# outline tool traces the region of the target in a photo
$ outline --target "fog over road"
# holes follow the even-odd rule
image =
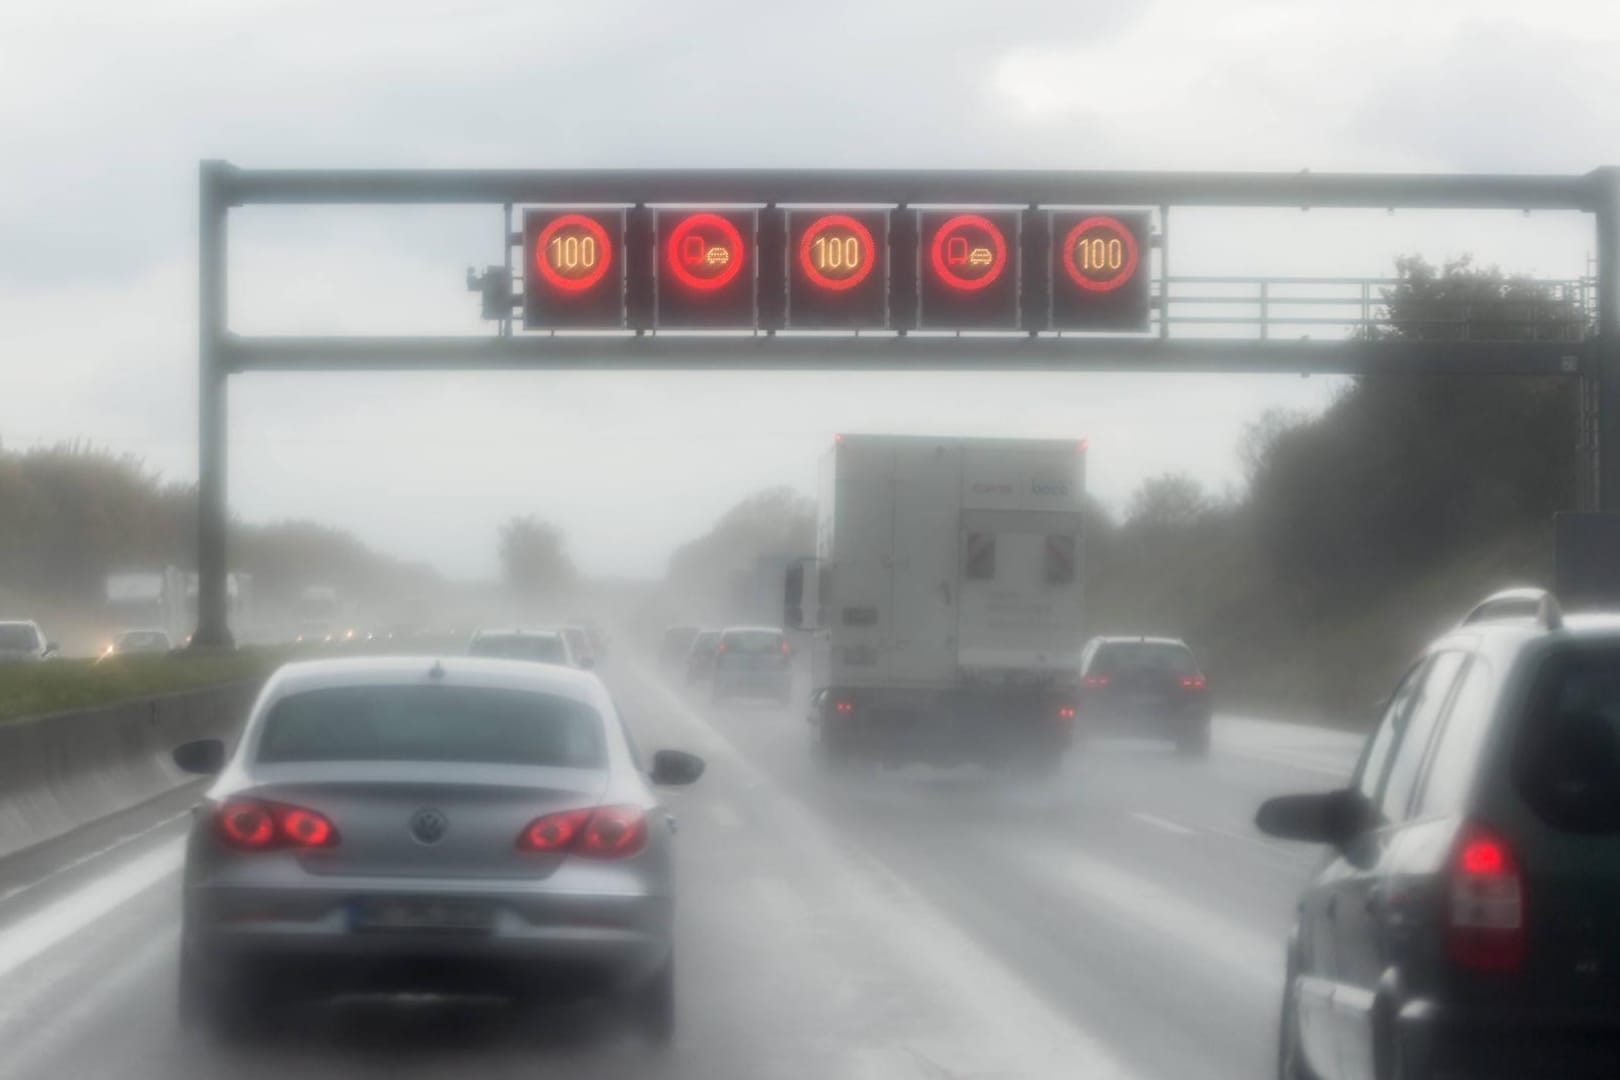
[[[191,793],[179,793],[0,866],[0,1077],[461,1077],[832,1078],[1055,1077],[1245,1080],[1271,1075],[1285,936],[1294,901],[1320,853],[1262,839],[1251,825],[1256,804],[1268,794],[1328,788],[1349,772],[1360,740],[1342,733],[1219,716],[1210,758],[1192,761],[1153,741],[1087,739],[1054,777],[1031,782],[970,768],[828,775],[816,765],[803,706],[709,706],[627,654],[611,657],[602,672],[644,751],[673,745],[705,754],[710,770],[699,784],[666,797],[679,822],[679,1038],[663,1053],[641,1046],[605,1008],[586,1002],[525,1014],[489,1001],[351,1002],[293,1009],[261,1037],[228,1051],[197,1044],[177,1029],[174,996],[181,844]]]

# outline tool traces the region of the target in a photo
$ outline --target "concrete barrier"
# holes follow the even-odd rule
[[[169,757],[173,747],[195,738],[218,737],[231,740],[245,719],[260,684],[251,681],[0,724],[0,858],[144,803],[197,778],[179,771]]]

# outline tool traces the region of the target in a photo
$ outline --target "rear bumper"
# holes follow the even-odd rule
[[[274,889],[195,886],[187,890],[182,946],[188,961],[212,979],[317,977],[320,986],[340,989],[419,988],[486,983],[498,987],[510,982],[619,985],[639,982],[657,972],[672,949],[672,899],[666,896],[463,892],[412,892],[411,899],[431,898],[485,905],[493,912],[488,927],[477,930],[382,930],[360,928],[352,921],[358,901],[401,896],[397,889],[378,894],[360,890]]]
[[[1214,709],[1208,700],[1171,700],[1161,703],[1136,703],[1094,695],[1086,695],[1081,698],[1078,714],[1078,724],[1082,729],[1107,733],[1152,735],[1174,737],[1192,728],[1210,721]]]
[[[958,691],[913,691],[873,689],[830,689],[820,720],[823,738],[843,751],[867,753],[901,762],[916,761],[946,764],[967,759],[995,759],[1033,748],[1059,752],[1072,742],[1073,721],[1062,716],[1060,710],[1074,701],[1071,693],[1052,687],[1020,687],[1007,690],[968,688]],[[849,702],[852,711],[837,713],[834,702]]]
[[[1443,1006],[1431,1001],[1417,1000],[1405,1004],[1397,1019],[1397,1033],[1413,1080],[1522,1080],[1556,1077],[1560,1080],[1609,1080],[1620,1075],[1620,1009],[1566,1011],[1486,1010]]]

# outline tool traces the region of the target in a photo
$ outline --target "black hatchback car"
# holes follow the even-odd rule
[[[1209,750],[1212,704],[1207,680],[1188,645],[1177,639],[1157,637],[1100,637],[1089,640],[1080,657],[1079,719],[1087,731],[1107,730],[1169,738],[1182,753],[1201,755]]]
[[[1620,1075],[1620,615],[1563,616],[1552,596],[1543,596],[1534,615],[1491,617],[1484,605],[1458,628],[1431,645],[1399,682],[1346,790],[1270,800],[1259,810],[1258,825],[1273,836],[1329,843],[1334,851],[1304,893],[1288,956],[1279,1056],[1283,1080],[1441,1080],[1445,1078],[1612,1078]]]

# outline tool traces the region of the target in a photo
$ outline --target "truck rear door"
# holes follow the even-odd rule
[[[1080,521],[1077,515],[1036,511],[964,510],[961,516],[961,598],[959,616],[959,662],[968,670],[1014,670],[1057,674],[1075,670],[1080,646]]]

